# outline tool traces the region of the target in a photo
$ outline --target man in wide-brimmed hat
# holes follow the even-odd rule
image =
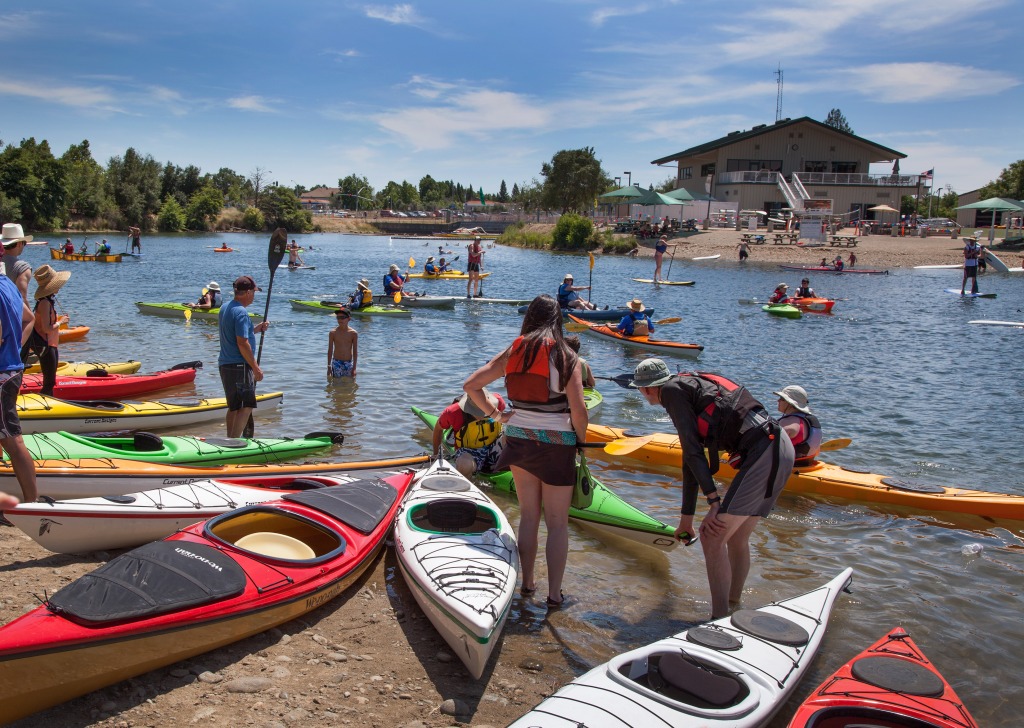
[[[373,296],[368,279],[362,278],[357,283],[357,289],[349,298],[350,307],[355,309],[364,308],[373,304]]]
[[[29,281],[32,275],[32,270],[29,264],[19,259],[26,244],[32,241],[33,237],[24,235],[22,225],[14,223],[3,224],[1,243],[3,247],[3,261],[4,271],[9,279],[15,283],[21,293],[23,300],[28,301],[27,293]]]
[[[807,392],[802,386],[790,385],[773,393],[779,396],[778,409],[782,415],[779,419],[779,423],[788,434],[794,446],[796,458],[795,466],[809,465],[819,453],[822,440],[822,428],[819,420],[810,410]]]
[[[30,334],[34,321],[34,317],[19,289],[7,276],[0,276],[0,445],[7,454],[22,491],[24,502],[34,502],[38,496],[34,463],[23,441],[22,430],[17,410],[17,400],[22,382],[24,367],[20,355],[21,347]],[[5,246],[9,237],[25,238],[19,224],[14,231],[4,224],[3,235]],[[18,232],[16,236],[9,236],[9,232]]]
[[[634,298],[627,303],[630,312],[621,319],[616,329],[627,336],[648,336],[654,332],[654,325],[646,311],[646,309],[641,299]]]

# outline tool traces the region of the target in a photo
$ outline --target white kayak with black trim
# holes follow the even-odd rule
[[[514,728],[665,728],[711,727],[750,728],[765,726],[786,701],[807,670],[820,645],[836,598],[851,582],[853,570],[848,568],[828,583],[808,593],[752,610],[745,610],[620,655],[569,683],[510,726]]]
[[[394,537],[399,566],[414,597],[430,621],[462,661],[474,679],[480,678],[494,649],[508,615],[516,588],[519,570],[518,550],[513,530],[503,513],[485,494],[444,459],[439,459],[417,475],[396,517]]]

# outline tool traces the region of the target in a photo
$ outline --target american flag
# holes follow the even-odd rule
[[[934,168],[922,173],[920,176],[925,179],[929,180],[933,178],[934,172]]]

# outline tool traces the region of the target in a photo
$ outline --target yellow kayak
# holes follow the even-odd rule
[[[158,401],[120,402],[111,401],[73,402],[37,394],[26,394],[18,396],[17,411],[25,434],[59,431],[78,433],[124,430],[148,430],[183,426],[224,417],[227,410],[226,398],[199,399],[195,398],[177,398]],[[257,395],[257,403],[279,404],[284,394],[280,392]],[[264,409],[257,409],[255,413],[261,413]]]
[[[1005,519],[1024,520],[1024,496],[903,481],[894,477],[855,471],[822,461],[815,461],[809,465],[795,468],[786,485],[787,492],[839,497],[854,501],[907,507],[923,510],[953,512]],[[653,464],[681,468],[682,454],[678,436],[657,432],[644,446],[632,452],[627,456]],[[588,426],[587,440],[591,442],[604,442],[640,433],[628,433],[622,429],[593,424]],[[728,484],[737,472],[723,461],[715,477]]]
[[[108,373],[125,374],[131,374],[137,372],[141,366],[141,362],[132,360],[125,362],[106,363],[102,362],[59,362],[56,374],[64,376],[87,376],[90,370],[102,369]],[[38,364],[34,364],[25,368],[24,373],[37,373],[41,371]]]
[[[409,278],[434,279],[461,280],[468,280],[468,273],[454,270],[439,274],[414,273],[410,274]],[[491,272],[482,272],[478,275],[481,279],[490,276]]]

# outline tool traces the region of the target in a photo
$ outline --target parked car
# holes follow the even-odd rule
[[[392,210],[388,209],[382,209],[379,213],[381,217],[395,217],[396,215]]]

